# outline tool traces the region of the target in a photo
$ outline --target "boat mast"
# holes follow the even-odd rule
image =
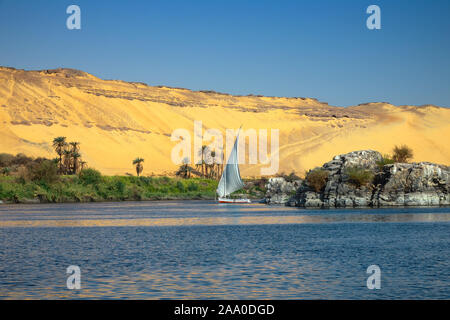
[[[226,189],[226,173],[224,176],[224,190],[225,192],[224,191],[225,198],[227,198]]]

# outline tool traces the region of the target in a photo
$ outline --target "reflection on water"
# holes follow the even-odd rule
[[[167,202],[135,203],[78,204],[30,206],[8,206],[0,207],[0,227],[95,227],[102,226],[106,227],[127,226],[184,226],[245,225],[325,223],[376,222],[443,222],[450,221],[450,208],[417,208],[375,209],[319,210],[305,210],[275,206],[267,206],[262,204],[230,205],[216,204],[212,202],[200,201],[179,202],[169,201]]]
[[[85,218],[77,219],[67,219],[59,220],[55,219],[11,220],[0,221],[0,227],[87,227],[102,226],[106,227],[131,226],[183,226],[245,225],[288,224],[348,222],[439,222],[450,221],[450,213],[437,215],[429,213],[423,214],[417,214],[374,214],[342,215],[331,214],[328,216],[309,216],[305,215],[287,216],[271,216],[217,217],[165,218],[119,218],[119,217],[100,219]]]
[[[123,298],[156,299],[179,298],[245,299],[362,298],[376,299],[385,298],[450,298],[450,271],[449,208],[405,208],[383,209],[311,210],[260,205],[219,205],[204,201],[139,202],[41,205],[0,205],[0,298],[60,299],[67,298]],[[366,289],[366,268],[373,263],[379,265],[382,271],[382,290],[373,291]],[[82,273],[82,290],[69,291],[66,287],[66,268],[70,265],[79,265]]]

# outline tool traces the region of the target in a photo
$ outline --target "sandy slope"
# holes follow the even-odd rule
[[[407,144],[413,148],[416,161],[430,161],[450,165],[450,109],[431,106],[416,107],[410,106],[395,106],[385,103],[374,103],[344,108],[330,106],[313,99],[246,96],[234,96],[210,92],[195,92],[185,89],[148,86],[144,84],[102,80],[84,72],[68,69],[37,71],[26,71],[0,67],[0,152],[17,153],[21,152],[35,156],[55,157],[50,144],[53,138],[61,135],[81,143],[83,157],[91,167],[99,168],[104,174],[121,174],[134,171],[130,161],[138,156],[145,158],[144,174],[171,172],[177,167],[170,160],[171,151],[176,142],[169,141],[173,129],[184,128],[193,131],[193,120],[202,120],[204,128],[237,128],[243,123],[243,129],[280,129],[280,172],[296,172],[302,174],[305,170],[327,161],[334,155],[360,149],[374,149],[384,153],[390,152],[395,144]],[[244,176],[260,175],[259,165],[244,165],[241,171]]]

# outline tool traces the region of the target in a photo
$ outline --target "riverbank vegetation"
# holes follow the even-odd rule
[[[177,178],[161,177],[108,176],[103,176],[97,171],[93,169],[84,169],[77,175],[71,175],[57,176],[56,180],[50,181],[46,179],[36,180],[24,180],[19,177],[5,176],[0,177],[0,199],[6,202],[20,203],[37,202],[81,202],[104,201],[147,200],[192,199],[209,199],[214,198],[214,193],[217,186],[217,181],[197,178],[186,180]]]
[[[0,157],[0,200],[7,203],[72,202],[147,200],[205,199],[214,199],[218,181],[210,178],[196,177],[185,179],[181,177],[151,176],[104,176],[98,171],[92,168],[77,169],[75,173],[66,169],[74,166],[65,165],[63,153],[61,157],[62,161],[58,159],[51,160],[43,158],[34,158],[21,154],[13,155],[2,153]],[[260,198],[264,196],[265,179],[252,179],[245,181],[246,187],[241,193],[251,198]],[[61,172],[71,172],[67,174]]]
[[[37,175],[26,179],[18,176],[0,176],[0,200],[11,203],[82,202],[107,201],[163,200],[192,199],[214,199],[217,186],[217,180],[199,178],[183,179],[178,177],[110,176],[104,176],[94,169],[82,169],[78,175]],[[241,193],[251,198],[263,198],[265,180],[245,180],[246,187]],[[51,170],[55,170],[56,166]]]

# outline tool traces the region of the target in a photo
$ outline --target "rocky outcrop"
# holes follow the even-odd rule
[[[381,206],[402,205],[407,206],[450,205],[450,167],[439,165],[427,162],[409,164],[405,163],[398,163],[384,166],[383,172],[376,176],[375,181],[377,185],[372,200],[373,206]]]
[[[302,180],[287,181],[284,177],[276,177],[274,178],[270,178],[266,184],[266,188],[265,203],[270,204],[285,204],[293,195],[300,186],[302,182]]]
[[[328,173],[325,186],[317,193],[309,184],[307,180],[303,181],[297,190],[295,195],[285,202],[289,206],[312,207],[371,207],[394,206],[427,206],[450,205],[450,167],[427,162],[413,163],[400,163],[388,164],[380,168],[379,163],[382,159],[381,153],[370,150],[363,150],[337,156],[331,161],[324,164],[321,169]],[[370,172],[374,178],[370,182],[360,185],[350,179],[347,169],[356,167]]]

